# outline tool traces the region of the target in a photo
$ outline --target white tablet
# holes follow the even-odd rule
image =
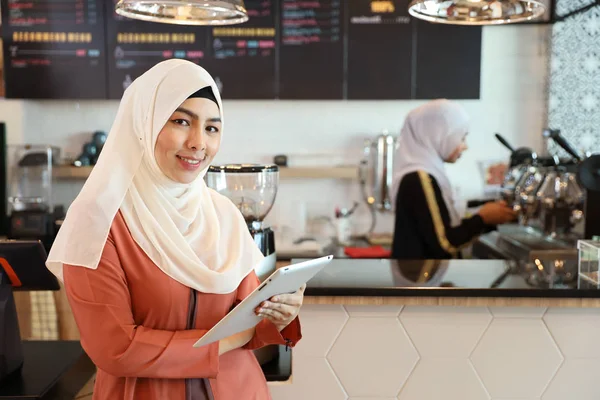
[[[256,326],[263,319],[255,314],[255,310],[263,301],[267,300],[276,295],[295,292],[305,283],[313,277],[320,271],[333,259],[332,255],[299,263],[283,267],[277,270],[266,279],[249,295],[194,344],[194,347],[200,347],[228,337]]]

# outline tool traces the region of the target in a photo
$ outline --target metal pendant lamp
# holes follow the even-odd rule
[[[153,22],[183,25],[229,25],[242,23],[248,21],[248,15],[243,0],[129,0],[120,0],[116,6],[116,13],[129,18]]]
[[[539,17],[545,12],[546,8],[540,0],[413,0],[409,6],[409,12],[413,17],[432,22],[457,25],[494,25],[521,22],[533,20]]]

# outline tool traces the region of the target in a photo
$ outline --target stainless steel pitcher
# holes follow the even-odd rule
[[[363,159],[360,165],[360,178],[363,194],[367,203],[378,211],[387,212],[393,209],[391,189],[392,191],[392,186],[394,159],[395,154],[398,144],[398,139],[384,130],[382,133],[375,138],[365,140],[363,151]]]

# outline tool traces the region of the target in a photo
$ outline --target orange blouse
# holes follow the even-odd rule
[[[266,319],[257,325],[254,337],[245,347],[218,356],[218,342],[199,348],[192,347],[195,342],[259,285],[259,281],[254,271],[242,281],[237,290],[229,294],[210,294],[197,292],[167,276],[151,261],[133,239],[122,216],[119,212],[113,222],[98,268],[94,270],[81,267],[64,265],[65,288],[81,337],[82,346],[98,368],[94,394],[96,400],[180,399],[193,400],[267,400],[271,398],[264,375],[259,364],[251,350],[273,344],[287,344],[293,347],[301,338],[300,322],[297,318],[280,333],[272,323]]]

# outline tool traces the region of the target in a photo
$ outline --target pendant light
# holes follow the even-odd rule
[[[504,24],[528,21],[538,18],[547,10],[541,0],[413,0],[409,6],[409,12],[413,17],[432,22],[457,25],[491,25]]]
[[[129,18],[153,22],[183,25],[229,25],[242,23],[247,21],[248,17],[243,0],[129,0],[120,0],[116,6],[116,13]]]

